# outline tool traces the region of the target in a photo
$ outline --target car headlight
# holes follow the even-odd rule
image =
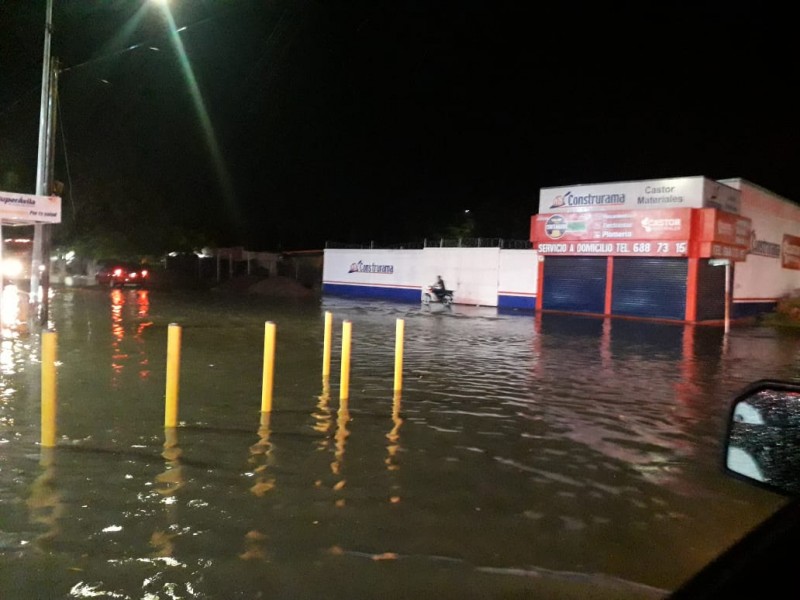
[[[13,258],[7,258],[2,261],[2,273],[4,277],[13,278],[17,277],[21,275],[23,271],[23,263],[19,259]]]

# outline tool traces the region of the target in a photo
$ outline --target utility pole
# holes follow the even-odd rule
[[[36,194],[47,196],[52,194],[54,144],[57,82],[57,67],[51,57],[51,47],[53,0],[47,0],[44,39],[44,48],[38,148],[37,165]],[[49,245],[47,238],[50,232],[49,227],[40,223],[34,225],[34,235],[31,268],[30,291],[29,300],[32,305],[38,306],[39,302],[43,302],[42,325],[46,326],[48,320],[49,252]],[[42,298],[39,298],[40,272],[44,284]]]

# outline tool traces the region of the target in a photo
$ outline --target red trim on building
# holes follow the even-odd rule
[[[607,260],[606,283],[604,313],[606,315],[611,315],[612,310],[613,292],[613,282],[614,260],[614,256],[608,256]]]
[[[688,262],[686,296],[685,321],[690,322],[696,321],[697,305],[697,291],[699,264],[699,258],[689,258]]]
[[[544,273],[544,257],[540,256],[538,258],[537,290],[536,303],[536,311],[541,311],[543,306]]]

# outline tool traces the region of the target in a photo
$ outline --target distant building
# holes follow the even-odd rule
[[[692,322],[723,320],[727,311],[732,319],[772,310],[780,297],[800,287],[800,206],[742,179],[714,181],[701,176],[668,179],[580,185],[541,189],[538,213],[531,220],[531,240],[542,259],[538,271],[537,310],[665,319]]]
[[[417,302],[424,289],[440,274],[455,292],[455,303],[544,311],[665,320],[694,323],[753,316],[773,309],[780,298],[800,289],[800,206],[743,179],[712,180],[701,176],[664,179],[578,185],[540,189],[538,213],[531,217],[530,249],[507,249],[501,243],[494,247],[439,247],[424,245],[420,249],[326,248],[322,289],[325,294],[380,298]]]

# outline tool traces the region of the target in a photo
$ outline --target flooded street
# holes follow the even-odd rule
[[[56,291],[49,315],[58,334],[58,448],[39,452],[39,335],[5,330],[0,357],[0,598],[606,598],[661,598],[782,504],[782,499],[726,477],[719,470],[721,439],[731,397],[753,379],[798,377],[800,338],[760,327],[723,329],[561,316],[502,315],[489,308],[455,306],[450,312],[413,305],[338,299],[298,303],[249,297],[128,290],[73,289]],[[164,433],[167,326],[182,325],[179,429]],[[274,409],[269,419],[260,419],[264,321],[277,323]],[[349,403],[339,406],[341,324],[346,318],[353,326]],[[393,395],[395,320],[405,320],[404,388],[399,398]],[[329,387],[321,379],[324,311],[334,315],[333,360]]]

